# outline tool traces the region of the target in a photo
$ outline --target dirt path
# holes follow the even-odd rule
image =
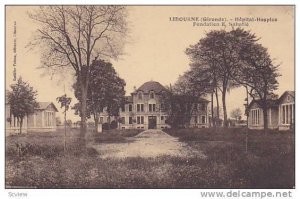
[[[155,130],[148,130],[144,131],[132,138],[127,138],[128,143],[118,143],[100,144],[96,144],[92,146],[99,152],[101,158],[115,158],[136,157],[155,157],[163,155],[180,156],[188,156],[196,154],[193,150],[184,143],[178,141],[178,138],[173,137],[162,131],[154,129]],[[204,158],[205,154],[200,153]],[[199,151],[197,153],[199,156]]]

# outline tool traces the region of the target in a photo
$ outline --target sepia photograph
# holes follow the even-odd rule
[[[5,189],[295,189],[295,5],[289,5],[173,5],[5,5],[5,134]]]

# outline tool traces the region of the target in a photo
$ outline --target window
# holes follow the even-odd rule
[[[201,120],[202,124],[205,124],[206,122],[206,116],[201,116]]]
[[[125,124],[125,117],[122,117],[121,119],[121,123],[124,124]]]
[[[155,96],[153,91],[151,91],[150,94],[150,99],[154,99],[154,95]]]
[[[124,112],[125,112],[125,105],[122,105],[121,107],[121,111]]]
[[[143,112],[144,110],[144,104],[137,104],[137,112]]]
[[[260,124],[260,110],[258,109],[255,109],[251,110],[251,112],[252,124],[256,125]]]
[[[144,116],[137,116],[137,124],[144,124]]]
[[[198,122],[198,117],[196,116],[194,116],[194,123],[197,124]],[[204,121],[205,121],[205,120],[204,119]],[[203,124],[203,121],[202,122]]]
[[[141,124],[144,124],[144,116],[141,116]]]
[[[103,122],[103,117],[100,117],[100,124],[104,123]]]
[[[137,116],[137,124],[140,124],[140,116]]]
[[[140,104],[137,104],[137,112],[140,112]]]
[[[282,119],[281,123],[284,124],[290,124],[294,122],[293,119],[294,121],[294,104],[287,104],[285,105],[281,105],[282,109],[281,114],[281,121]]]
[[[201,105],[201,110],[204,111],[206,110],[206,105],[204,104]]]
[[[132,104],[129,104],[129,112],[132,112]]]
[[[141,99],[139,100],[143,99],[143,95],[142,92],[139,92],[138,95],[138,99]]]
[[[44,125],[47,126],[52,126],[53,124],[53,113],[51,112],[44,112],[44,123],[45,121]]]
[[[166,116],[161,116],[161,124],[165,124]]]
[[[149,104],[149,112],[154,112],[155,110],[155,104]]]
[[[129,117],[129,124],[132,124],[133,122],[132,117]]]

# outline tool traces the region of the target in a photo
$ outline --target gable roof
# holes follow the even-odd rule
[[[280,103],[284,98],[285,97],[288,95],[289,95],[294,98],[292,99],[295,99],[295,91],[285,91],[280,97],[278,100],[278,103]]]
[[[145,93],[149,93],[150,91],[154,91],[156,93],[160,93],[158,92],[164,91],[167,89],[158,82],[154,81],[149,81],[147,82],[146,82],[142,85],[135,91],[132,93],[138,93],[136,92],[141,91]]]
[[[277,100],[278,101],[277,99],[270,99],[268,100],[267,101],[267,107],[269,108],[278,106]],[[263,100],[252,100],[249,104],[248,106],[251,110],[251,106],[255,104],[256,102],[259,106],[260,108],[260,102]]]
[[[38,102],[39,107],[35,109],[42,110],[44,110],[48,108],[50,105],[53,106],[53,107],[57,113],[58,111],[58,110],[55,105],[51,102]]]
[[[286,91],[279,97],[281,98],[275,99],[268,99],[267,102],[267,106],[268,108],[273,107],[277,107],[281,102],[284,98],[285,96],[289,95],[293,97],[294,99],[295,97],[295,91]],[[250,110],[251,108],[251,106],[256,103],[260,106],[259,103],[262,101],[260,100],[255,100],[255,99],[251,101],[248,107],[249,107]]]

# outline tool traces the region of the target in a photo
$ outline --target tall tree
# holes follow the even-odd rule
[[[125,91],[124,89],[125,85],[125,81],[121,78],[117,74],[111,63],[100,60],[94,60],[91,69],[91,80],[88,88],[87,99],[87,113],[86,117],[88,118],[91,116],[93,116],[95,123],[95,127],[96,133],[98,128],[99,118],[101,112],[106,111],[108,115],[109,119],[109,124],[111,116],[118,116],[120,108],[124,102]],[[80,86],[78,80],[73,86],[75,93],[76,98],[81,102],[81,91]],[[74,105],[74,109],[76,114],[81,114],[80,103]]]
[[[266,130],[268,127],[267,111],[268,105],[268,100],[275,94],[273,93],[278,87],[278,83],[277,78],[281,75],[278,71],[279,65],[275,65],[268,52],[267,49],[260,44],[254,44],[250,45],[243,49],[242,53],[240,54],[243,65],[240,67],[238,72],[236,72],[234,76],[236,81],[248,88],[247,90],[249,94],[253,99],[257,99],[257,103],[262,107],[263,111],[264,129]]]
[[[120,54],[123,47],[126,30],[126,7],[122,6],[99,6],[91,5],[85,6],[81,5],[79,6],[41,6],[33,12],[29,14],[30,18],[37,22],[40,26],[37,30],[36,38],[30,44],[34,46],[40,46],[42,54],[42,66],[46,68],[51,68],[51,70],[59,70],[62,68],[68,68],[72,69],[80,86],[81,92],[81,136],[83,138],[86,131],[87,103],[87,92],[90,79],[90,71],[92,60],[100,56],[106,56],[110,58],[117,58]]]
[[[233,80],[231,75],[235,73],[240,64],[240,49],[245,45],[251,44],[257,40],[255,36],[249,32],[239,28],[230,31],[220,30],[214,30],[207,33],[205,38],[200,39],[200,40],[197,44],[193,45],[186,49],[186,53],[190,58],[191,64],[196,66],[201,67],[205,66],[209,68],[209,74],[211,74],[216,88],[216,94],[218,93],[217,90],[220,90],[222,97],[222,104],[223,108],[224,120],[225,128],[228,125],[227,118],[226,95],[229,90],[234,87],[238,86],[237,82]]]
[[[191,75],[187,72],[182,76],[180,76],[174,86],[167,87],[166,93],[165,91],[162,96],[162,100],[164,105],[164,111],[168,112],[168,117],[166,121],[169,124],[173,127],[187,127],[190,123],[191,118],[194,112],[197,111],[197,105],[199,101],[199,97],[203,94],[201,90],[197,90],[190,86],[189,75]]]
[[[220,117],[220,112],[218,94],[218,83],[217,79],[218,75],[215,71],[214,68],[209,68],[209,67],[197,62],[194,62],[190,64],[191,66],[190,70],[184,74],[188,74],[186,77],[188,83],[186,83],[186,88],[187,86],[189,90],[191,90],[193,95],[196,96],[201,96],[205,95],[208,93],[212,94],[211,95],[211,109],[212,111],[213,109],[213,95],[215,95],[216,101],[217,110],[216,113],[216,117],[214,117],[213,111],[212,112],[212,119],[218,121]],[[213,125],[214,125],[218,126],[218,122],[212,121]]]
[[[34,113],[34,109],[38,107],[38,104],[36,100],[37,93],[38,92],[32,88],[28,83],[28,82],[23,81],[21,77],[20,77],[17,82],[16,84],[13,84],[9,87],[11,87],[11,91],[8,91],[7,96],[8,103],[10,104],[10,110],[14,117],[16,117],[20,127],[20,134],[22,133],[22,129],[24,117],[29,115],[30,114]]]

